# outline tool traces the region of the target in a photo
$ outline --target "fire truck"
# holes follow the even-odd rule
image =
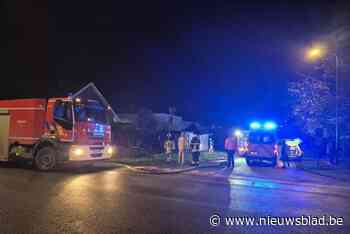
[[[244,154],[248,166],[254,166],[256,162],[269,161],[274,167],[278,161],[281,156],[281,149],[283,143],[286,148],[286,155],[289,161],[301,161],[302,159],[303,153],[299,145],[303,142],[299,139],[283,139],[278,137],[277,131],[277,126],[274,122],[268,121],[263,124],[256,122],[251,123],[249,134],[248,132],[247,145]]]
[[[110,120],[117,120],[117,116],[94,84],[90,83],[82,89],[74,94],[65,97],[44,99],[32,99],[0,100],[0,161],[14,161],[21,160],[32,161],[33,165],[39,170],[44,171],[48,171],[63,163],[82,162],[92,163],[98,160],[105,160],[110,159],[113,153],[114,149],[111,143],[111,131]]]

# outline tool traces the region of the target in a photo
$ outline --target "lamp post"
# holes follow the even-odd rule
[[[339,103],[338,99],[339,81],[338,69],[339,65],[339,60],[337,51],[337,47],[336,49],[335,54],[335,97],[336,101],[335,108],[335,135],[335,142],[336,150],[338,150],[339,144]],[[320,46],[316,46],[314,47],[309,49],[306,54],[306,59],[310,61],[314,61],[324,56],[326,52],[325,47]]]
[[[336,51],[335,58],[335,75],[336,89],[335,93],[336,91],[336,130],[335,134],[336,136],[336,149],[338,152],[339,142],[339,109],[338,92],[339,87],[338,76],[338,71],[339,61],[338,56]]]

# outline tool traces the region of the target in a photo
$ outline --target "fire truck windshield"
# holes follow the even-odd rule
[[[98,123],[107,124],[107,115],[106,111],[103,107],[94,105],[95,106],[87,105],[79,105],[75,106],[75,112],[76,120],[80,122],[94,122]]]

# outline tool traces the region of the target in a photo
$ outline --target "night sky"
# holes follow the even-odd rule
[[[3,83],[0,89],[0,98],[33,97],[46,97],[74,90],[92,80],[111,103],[117,112],[133,112],[142,107],[150,108],[155,112],[167,112],[169,106],[176,106],[178,114],[189,120],[195,120],[207,124],[239,124],[257,118],[267,118],[280,120],[286,116],[288,104],[287,83],[300,69],[300,50],[312,41],[314,37],[330,27],[337,11],[341,6],[332,2],[326,4],[304,3],[288,3],[261,1],[247,3],[236,1],[57,1],[22,1],[6,0],[0,16],[3,27],[1,41],[1,69],[0,74]]]

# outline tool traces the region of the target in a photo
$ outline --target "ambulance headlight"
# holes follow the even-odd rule
[[[112,155],[114,152],[114,150],[112,146],[108,146],[106,151],[108,155]]]
[[[238,129],[234,131],[234,135],[238,138],[243,136],[241,135],[243,135],[241,130]]]

